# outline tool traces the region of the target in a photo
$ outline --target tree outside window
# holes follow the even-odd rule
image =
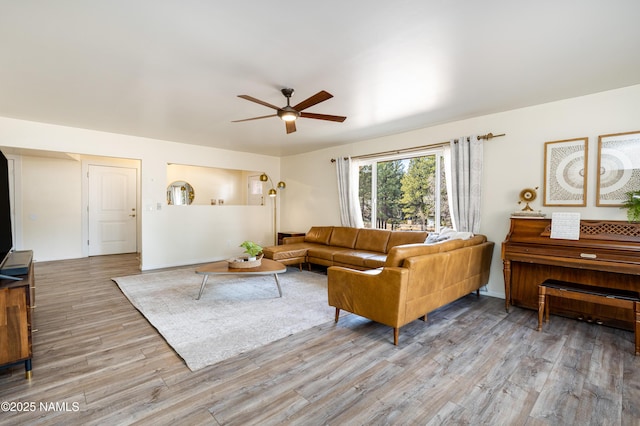
[[[376,159],[361,165],[359,171],[359,195],[362,214],[365,227],[394,230],[420,230],[435,231],[444,226],[451,226],[444,171],[444,159],[440,151],[410,157],[386,159]]]

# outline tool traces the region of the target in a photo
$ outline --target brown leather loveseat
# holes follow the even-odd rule
[[[329,226],[317,226],[311,228],[305,236],[284,238],[284,245],[263,248],[264,257],[270,259],[278,261],[286,265],[295,265],[305,263],[311,263],[326,266],[343,266],[359,270],[375,269],[384,266],[389,252],[394,247],[400,245],[424,242],[428,235],[427,231],[392,231],[376,229]]]
[[[435,244],[414,244],[393,247],[388,254],[384,267],[375,270],[361,271],[343,267],[328,267],[328,304],[336,308],[335,322],[337,323],[341,309],[392,327],[394,331],[394,345],[398,344],[399,328],[419,318],[426,318],[428,313],[457,299],[475,291],[488,283],[494,243],[488,241],[484,235],[476,235],[468,240],[452,240]]]

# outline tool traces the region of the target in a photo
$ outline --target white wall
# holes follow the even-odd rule
[[[264,171],[276,181],[280,180],[280,158],[215,149],[199,146],[26,121],[0,117],[0,146],[141,160],[141,206],[140,210],[141,240],[141,266],[143,270],[223,259],[243,252],[238,246],[243,240],[253,240],[261,244],[270,244],[273,239],[271,206],[226,206],[221,209],[213,209],[209,206],[167,206],[166,199],[167,163],[173,163],[212,167]],[[79,220],[70,232],[46,239],[46,244],[55,246],[59,244],[71,252],[80,252],[81,239],[70,243],[66,238],[74,239],[82,226]],[[43,240],[35,225],[23,222],[24,233]],[[23,185],[22,190],[24,197],[37,190]],[[69,179],[68,172],[56,172]],[[24,240],[24,249],[30,248]],[[75,249],[69,247],[78,244]]]
[[[335,167],[329,159],[341,156],[353,156],[443,142],[450,139],[473,134],[506,133],[505,137],[496,138],[485,143],[481,232],[496,243],[488,294],[504,297],[504,286],[500,246],[508,231],[510,214],[522,207],[517,204],[519,192],[525,188],[539,186],[539,197],[531,206],[550,215],[554,211],[569,211],[580,212],[583,219],[627,220],[624,211],[616,207],[595,207],[595,191],[598,135],[640,130],[640,84],[626,88],[449,123],[404,133],[290,157],[282,158],[281,175],[287,183],[287,193],[282,197],[281,228],[293,231],[306,231],[311,225],[340,225]],[[542,207],[544,172],[544,142],[554,141],[588,136],[588,170],[587,207],[578,208]]]
[[[270,244],[273,238],[272,206],[226,206],[222,209],[213,209],[209,206],[166,206],[167,163],[212,167],[264,171],[276,182],[282,180],[288,185],[285,191],[279,191],[280,230],[305,231],[312,225],[339,225],[335,167],[329,160],[338,156],[358,155],[441,142],[456,137],[478,133],[506,133],[505,137],[495,139],[485,143],[485,163],[482,232],[496,243],[489,290],[491,294],[503,295],[502,265],[500,257],[500,245],[508,230],[510,213],[518,209],[518,194],[523,188],[543,185],[544,142],[581,137],[589,137],[587,208],[542,208],[548,215],[553,211],[579,211],[583,218],[626,219],[623,211],[615,207],[594,207],[597,135],[640,130],[640,85],[607,92],[449,123],[409,132],[284,158],[229,151],[165,141],[31,122],[0,117],[0,146],[133,159],[141,159],[141,266],[144,270],[227,258],[242,251],[236,246],[248,238],[262,244]],[[33,244],[40,222],[26,220],[24,232]],[[55,246],[60,243],[66,252],[72,252],[61,234],[46,243]],[[23,186],[23,197],[30,197],[29,189]],[[35,174],[29,177],[32,181],[43,180]],[[70,178],[67,172],[60,172],[60,178]],[[541,209],[541,201],[535,201],[534,208]],[[66,235],[77,233],[77,228],[73,227]]]
[[[42,157],[22,156],[22,187],[30,190],[22,192],[22,225],[23,234],[22,248],[28,248],[34,251],[34,260],[64,259],[80,257],[81,251],[82,228],[77,225],[81,223],[81,163],[77,161]]]

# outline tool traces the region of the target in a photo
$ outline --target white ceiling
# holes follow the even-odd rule
[[[627,86],[640,83],[640,0],[557,0],[517,1],[357,0],[289,1],[237,0],[230,2],[207,0],[0,0],[0,116],[16,118],[279,156],[295,154],[452,121]],[[287,103],[279,90],[284,87],[295,88],[292,106],[323,89],[335,97],[306,111],[349,117],[342,123],[301,118],[297,122],[298,131],[286,136],[284,123],[275,117],[234,124],[235,120],[275,113],[272,109],[236,97],[243,93],[282,107]]]

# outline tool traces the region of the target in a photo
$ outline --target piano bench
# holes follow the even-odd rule
[[[549,302],[548,297],[553,296],[611,306],[626,309],[634,310],[635,356],[640,355],[640,292],[585,285],[549,279],[538,286],[539,292],[538,315],[538,331],[542,330],[543,315],[545,319],[545,323],[549,321]]]

